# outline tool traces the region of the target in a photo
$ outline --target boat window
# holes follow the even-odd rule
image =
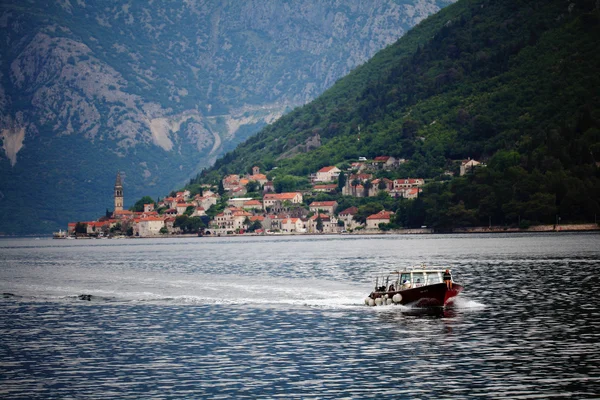
[[[417,287],[422,286],[425,284],[425,274],[421,272],[413,272],[412,276],[413,280],[412,279],[413,287]]]
[[[400,281],[401,284],[404,284],[406,280],[409,284],[411,283],[410,274],[406,273],[407,274],[401,274]]]
[[[428,272],[427,275],[427,284],[429,285],[431,284],[442,283],[442,278],[440,273],[438,272]]]

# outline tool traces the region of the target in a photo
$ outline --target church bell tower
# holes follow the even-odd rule
[[[114,188],[114,211],[122,211],[123,209],[123,190],[120,173],[118,171]]]

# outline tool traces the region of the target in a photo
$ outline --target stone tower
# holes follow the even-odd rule
[[[123,209],[123,188],[121,180],[120,174],[118,171],[114,188],[114,211],[122,211]]]

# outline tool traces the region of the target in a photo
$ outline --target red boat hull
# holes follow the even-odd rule
[[[458,295],[463,289],[461,285],[453,283],[452,289],[447,289],[446,283],[440,283],[436,284],[424,286],[398,291],[377,291],[373,292],[369,295],[372,299],[383,298],[387,295],[387,298],[392,299],[397,294],[401,294],[401,300],[394,304],[409,305],[413,305],[419,307],[442,307],[448,304],[452,298]]]

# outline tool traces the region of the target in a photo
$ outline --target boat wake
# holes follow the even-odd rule
[[[191,305],[249,305],[271,307],[284,307],[349,308],[362,306],[362,298],[365,288],[337,282],[306,279],[267,278],[220,276],[205,276],[192,279],[148,279],[123,282],[117,285],[110,281],[92,288],[82,282],[73,286],[27,285],[11,288],[12,292],[4,296],[4,301],[23,302],[62,302],[85,305],[116,304]]]
[[[458,296],[452,302],[449,307],[449,308],[465,310],[477,310],[484,309],[485,305],[474,300],[469,299],[468,297]]]

